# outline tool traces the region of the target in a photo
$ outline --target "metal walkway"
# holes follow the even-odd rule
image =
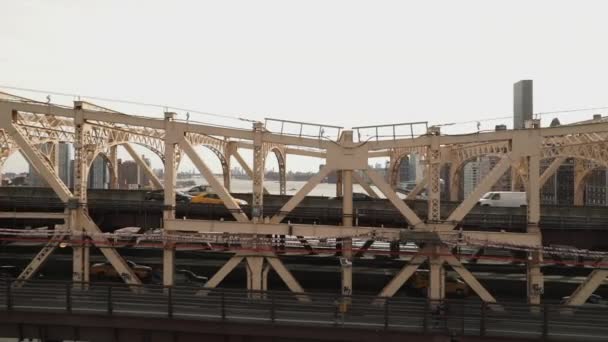
[[[450,336],[505,337],[520,339],[529,339],[605,341],[605,337],[608,333],[608,317],[604,309],[550,305],[537,306],[518,303],[485,304],[470,300],[446,300],[440,303],[414,298],[383,298],[363,296],[346,296],[317,293],[263,292],[223,289],[204,289],[197,287],[128,286],[121,284],[55,282],[38,280],[21,284],[5,282],[0,302],[0,336],[10,330],[11,323],[18,325],[15,318],[24,319],[30,312],[33,318],[40,314],[52,314],[59,317],[94,316],[101,320],[120,318],[154,318],[156,322],[164,322],[149,329],[171,330],[170,323],[179,320],[274,326],[290,326],[311,330],[328,328],[397,333],[403,336],[410,334],[428,334]],[[267,337],[273,336],[272,329],[267,329]],[[87,328],[74,325],[73,329]],[[17,337],[38,337],[22,335]],[[16,331],[24,331],[22,326]],[[19,324],[29,324],[25,321]]]

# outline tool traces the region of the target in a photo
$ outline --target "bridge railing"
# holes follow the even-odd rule
[[[225,321],[306,326],[345,327],[378,330],[393,330],[423,333],[433,333],[468,336],[544,338],[556,340],[603,340],[608,334],[608,307],[569,307],[553,304],[535,306],[521,303],[501,303],[500,307],[475,300],[452,299],[434,303],[421,298],[404,297],[382,298],[367,295],[346,296],[318,293],[295,294],[290,292],[275,291],[259,292],[234,289],[205,289],[199,286],[185,286],[165,287],[157,285],[143,285],[135,288],[117,283],[76,283],[61,281],[36,280],[17,283],[10,278],[2,282],[2,295],[0,299],[0,311],[39,312],[70,314],[92,314],[108,316],[128,316],[215,321]]]

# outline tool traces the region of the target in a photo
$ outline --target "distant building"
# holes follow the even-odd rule
[[[110,180],[108,166],[107,161],[101,157],[97,157],[93,162],[90,168],[89,173],[88,184],[88,188],[95,189],[108,189]]]
[[[462,181],[463,189],[463,198],[466,198],[475,188],[479,182],[481,178],[480,177],[480,162],[476,160],[477,161],[472,161],[466,164],[463,168],[463,183]]]
[[[119,189],[135,189],[144,188],[148,187],[150,183],[150,179],[142,168],[134,161],[129,160],[127,161],[123,161],[119,159],[118,162],[118,173]],[[150,160],[144,156],[141,157],[147,165],[150,166]]]
[[[70,186],[69,185],[73,176],[73,169],[71,163],[71,145],[66,143],[59,143],[57,146],[57,160],[58,166],[57,166],[59,178],[63,181],[66,186]]]
[[[479,162],[480,180],[486,177],[496,165],[500,161],[500,157],[490,156],[486,156],[479,158]],[[499,179],[491,188],[492,191],[511,191],[511,176],[510,172],[505,172]]]

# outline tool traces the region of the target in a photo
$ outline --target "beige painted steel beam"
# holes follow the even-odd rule
[[[99,228],[88,215],[83,211],[81,214],[81,219],[86,232],[90,234],[92,242],[98,247],[102,253],[115,269],[121,278],[128,284],[137,285],[141,285],[141,281],[116,250],[115,248],[110,247],[111,244]]]
[[[347,227],[328,225],[302,224],[289,224],[285,223],[277,224],[254,223],[250,222],[245,223],[228,221],[195,220],[167,219],[163,228],[168,231],[198,232],[238,234],[279,235],[298,236],[308,236],[321,238],[328,237],[341,237],[374,236],[390,239],[398,239],[400,235],[400,230],[392,228],[364,227]]]
[[[549,178],[555,174],[555,173],[567,158],[565,157],[556,157],[552,162],[547,169],[545,169],[540,178],[540,187],[542,188],[544,184],[548,181]]]
[[[302,149],[294,148],[285,148],[285,153],[287,154],[305,156],[319,158],[325,159],[326,157],[326,153],[321,151],[315,151]]]
[[[353,193],[352,170],[342,170],[343,178],[343,195],[342,200],[343,204],[342,209],[342,226],[348,227],[353,225]]]
[[[454,233],[462,236],[463,241],[471,245],[509,245],[533,248],[538,248],[542,247],[541,235],[537,233],[524,233],[502,232],[474,231],[463,231],[461,232],[454,232]]]
[[[261,291],[263,288],[263,271],[264,257],[258,256],[248,256],[245,258],[247,269],[247,289],[254,291]]]
[[[242,255],[236,254],[225,263],[207,282],[204,286],[204,288],[215,288],[236,266],[238,266],[244,258]]]
[[[608,270],[602,269],[596,269],[591,272],[587,277],[577,288],[566,302],[566,305],[571,305],[576,306],[583,305],[587,300],[599,286],[603,284],[604,280],[608,277]]]
[[[418,254],[413,257],[406,266],[403,267],[383,289],[378,296],[381,297],[392,297],[407,281],[416,271],[424,261],[428,258],[426,255]]]
[[[460,222],[478,202],[481,197],[491,188],[510,167],[510,158],[508,154],[500,160],[489,173],[475,188],[473,192],[469,194],[467,198],[449,215],[447,221]]]
[[[363,178],[355,171],[356,172],[352,172],[352,177],[355,182],[361,185],[363,189],[367,192],[367,194],[373,198],[379,198],[378,194],[375,191],[367,182],[363,180]]]
[[[149,178],[153,185],[153,189],[163,189],[162,183],[153,171],[150,166],[145,163],[143,159],[139,156],[130,143],[125,143],[123,146],[133,159],[140,167]]]
[[[293,276],[280,260],[275,256],[267,255],[266,258],[267,262],[269,263],[279,276],[285,283],[290,290],[295,293],[303,294],[304,290],[299,283]],[[296,297],[301,301],[309,302],[310,298],[305,295],[300,295]]]
[[[3,113],[0,116],[7,116],[9,120],[3,120],[2,123],[5,128],[19,148],[22,153],[36,170],[44,179],[55,192],[62,202],[66,203],[72,196],[72,193],[54,171],[54,168],[48,164],[42,154],[33,147],[30,141],[21,134],[13,125],[10,120],[10,113]]]
[[[406,205],[404,201],[399,198],[389,184],[385,182],[381,176],[371,169],[364,170],[372,182],[384,195],[399,211],[406,219],[410,225],[415,226],[419,225],[424,222],[417,216],[415,212]]]
[[[191,145],[186,139],[182,139],[179,144],[183,150],[203,175],[211,186],[216,192],[225,205],[238,222],[248,222],[249,220],[247,216],[243,212],[240,207],[224,187],[215,177],[212,172],[202,160]]]
[[[407,195],[405,199],[408,200],[414,200],[425,188],[428,182],[428,176],[425,171],[425,174],[423,178],[417,183],[412,191]]]
[[[326,165],[315,175],[309,179],[303,187],[293,196],[287,201],[276,215],[271,218],[270,222],[276,224],[281,222],[287,215],[290,212],[304,199],[306,195],[328,175],[332,169]],[[307,235],[305,234],[294,234],[297,235]]]
[[[175,251],[173,243],[167,243],[163,249],[163,286],[169,287],[174,285],[175,275]]]
[[[442,257],[460,276],[465,282],[469,286],[473,289],[482,300],[487,303],[495,303],[496,299],[487,291],[471,273],[471,272],[467,270],[457,258],[452,255],[447,248],[443,248],[444,254]],[[445,255],[445,253],[449,253],[451,255]]]
[[[48,261],[49,256],[53,253],[69,232],[66,226],[62,225],[60,226],[56,226],[55,231],[52,237],[23,270],[18,276],[14,286],[20,287],[22,284],[20,281],[28,280],[37,273],[42,266]]]
[[[31,219],[67,219],[68,214],[61,212],[0,212],[0,218],[10,218]]]

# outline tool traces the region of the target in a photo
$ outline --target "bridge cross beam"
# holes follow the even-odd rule
[[[274,253],[266,252],[259,252],[241,251],[232,256],[206,283],[203,290],[198,291],[196,295],[206,295],[210,289],[216,288],[241,262],[246,261],[247,279],[247,286],[249,290],[260,291],[267,291],[267,276],[270,269],[272,268],[292,292],[296,293],[296,296],[299,301],[307,302],[311,299],[304,294],[304,290],[278,257]]]

